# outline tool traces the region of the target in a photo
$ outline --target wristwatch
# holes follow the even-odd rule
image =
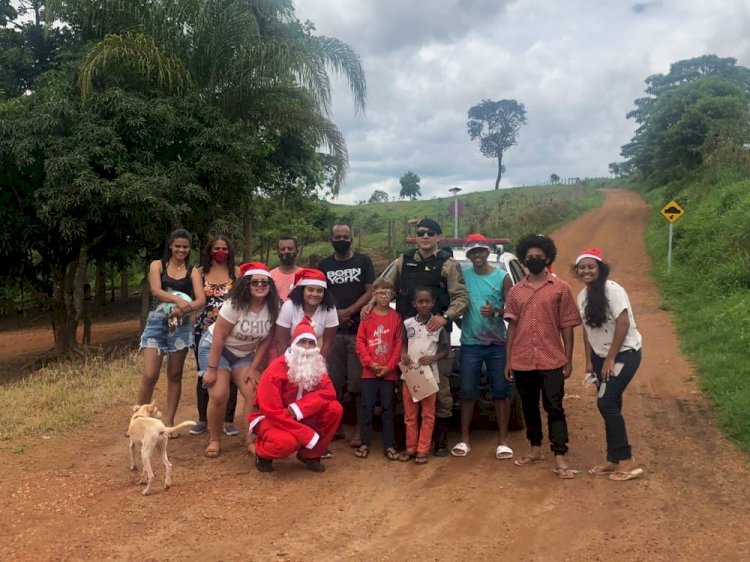
[[[445,313],[444,312],[441,316],[448,322],[451,322],[451,320],[447,314]]]

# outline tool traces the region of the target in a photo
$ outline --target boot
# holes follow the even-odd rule
[[[436,419],[433,437],[434,449],[434,455],[438,457],[444,457],[449,455],[447,440],[448,427],[446,421],[441,419]]]

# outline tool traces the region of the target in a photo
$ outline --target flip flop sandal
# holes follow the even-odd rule
[[[412,460],[416,457],[416,454],[414,453],[404,451],[399,455],[398,460],[401,462],[408,462]]]
[[[509,447],[505,445],[497,445],[495,456],[497,460],[508,460],[512,459],[514,455],[513,450]]]
[[[622,471],[617,471],[612,473],[608,478],[613,481],[626,481],[638,478],[642,476],[644,472],[642,468],[636,468],[628,472]]]
[[[517,466],[521,467],[542,462],[545,459],[536,459],[532,457],[528,456],[524,456],[520,458],[522,459],[515,460],[514,463]]]
[[[422,465],[427,464],[428,462],[428,456],[424,455],[416,455],[414,459],[415,464]]]
[[[362,445],[354,452],[355,456],[359,458],[366,459],[369,455],[369,447],[365,446],[366,445]]]
[[[219,457],[221,450],[221,446],[220,441],[210,441],[205,451],[204,456],[208,458],[215,458]]]
[[[586,472],[590,475],[610,475],[616,472],[615,471],[606,469],[604,466],[597,465]]]
[[[558,468],[552,469],[552,471],[557,473],[560,479],[574,479],[576,474],[580,473],[580,471],[576,469],[570,467]]]
[[[388,460],[393,461],[399,460],[399,455],[395,448],[388,448],[384,453],[384,455]]]
[[[470,445],[465,442],[458,442],[451,450],[451,454],[456,457],[466,457],[469,453],[471,449]]]

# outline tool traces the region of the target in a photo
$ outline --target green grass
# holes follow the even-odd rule
[[[654,207],[647,237],[647,245],[654,264],[654,275],[661,289],[666,308],[674,312],[682,350],[696,366],[701,385],[715,403],[720,429],[742,450],[750,452],[750,363],[746,357],[750,348],[750,214],[750,181],[713,173],[680,190],[665,188],[649,192],[645,196]],[[661,206],[674,197],[685,209],[685,214],[674,226],[672,271],[668,274],[666,266],[667,242],[667,223],[658,213]]]

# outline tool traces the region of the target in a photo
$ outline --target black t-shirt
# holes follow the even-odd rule
[[[343,309],[352,305],[360,298],[365,291],[365,286],[373,283],[375,279],[373,263],[368,256],[355,252],[350,259],[343,261],[336,260],[333,255],[321,260],[318,265],[318,269],[327,275],[328,289],[334,297],[337,308]],[[340,325],[338,329],[340,333],[356,334],[359,323],[359,314],[355,314],[349,323]]]

